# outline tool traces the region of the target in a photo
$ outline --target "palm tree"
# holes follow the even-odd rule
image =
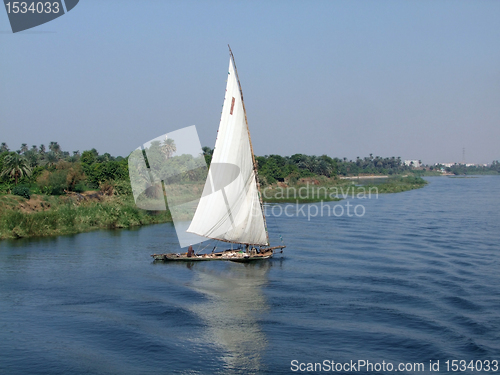
[[[9,151],[9,149],[6,143],[4,142],[2,142],[0,146],[0,152],[4,152]]]
[[[32,149],[30,150],[29,150],[24,153],[24,157],[26,158],[29,163],[30,167],[33,168],[37,166],[38,162],[38,156],[36,152]]]
[[[31,151],[33,151],[36,155],[38,152],[38,147],[36,145],[32,145]]]
[[[43,154],[41,155],[45,154],[46,150],[45,146],[46,145],[42,144],[40,146],[40,154]]]
[[[27,150],[28,152],[28,147],[26,143],[22,143],[21,148],[20,150],[22,151],[20,152],[24,154]]]
[[[2,172],[0,176],[9,175],[15,179],[15,183],[17,186],[18,180],[24,176],[30,176],[32,171],[28,161],[24,156],[15,153],[11,153],[4,158],[4,163]]]
[[[161,153],[168,159],[177,151],[176,146],[174,141],[175,140],[166,138],[164,142],[162,143],[161,148]]]
[[[58,145],[58,142],[50,142],[49,149],[56,154],[60,153],[61,149],[60,145]]]
[[[59,159],[55,153],[56,152],[51,151],[45,154],[43,165],[44,164],[49,167],[56,165],[59,160]]]
[[[213,155],[213,149],[209,148],[211,147],[203,146],[205,147],[202,147],[203,154],[205,155],[209,155],[209,156]]]
[[[209,148],[211,147],[204,147],[202,148],[203,152],[203,156],[207,165],[210,166],[213,153],[213,149]]]

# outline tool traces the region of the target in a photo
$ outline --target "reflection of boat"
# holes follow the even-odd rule
[[[203,329],[198,330],[197,344],[204,347],[212,347],[216,356],[224,364],[215,372],[232,374],[237,373],[260,373],[263,369],[263,358],[268,352],[268,340],[262,329],[260,321],[270,310],[262,289],[268,282],[267,275],[271,267],[277,266],[277,262],[257,262],[240,265],[230,265],[218,267],[208,267],[203,263],[185,262],[186,266],[192,270],[193,276],[185,285],[192,290],[203,295],[202,299],[185,307],[196,315],[202,324]]]
[[[187,232],[196,234],[207,238],[237,244],[239,248],[215,252],[199,255],[195,254],[190,246],[188,253],[156,254],[152,255],[155,260],[173,260],[194,261],[227,260],[244,262],[271,258],[275,251],[284,249],[285,245],[270,247],[269,239],[257,174],[257,166],[253,152],[241,87],[238,77],[233,55],[230,49],[230,60],[225,99],[211,164],[202,194],[195,213]]]

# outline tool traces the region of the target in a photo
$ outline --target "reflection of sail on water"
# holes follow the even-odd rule
[[[237,267],[234,273],[229,273],[227,269],[219,271],[197,264],[196,275],[191,284],[196,291],[204,294],[207,298],[206,302],[192,306],[191,310],[199,316],[207,326],[206,336],[201,339],[214,344],[227,354],[223,358],[228,369],[243,368],[250,372],[259,371],[261,367],[261,358],[267,346],[267,340],[257,321],[257,316],[269,309],[261,289],[267,282],[266,275],[270,265],[266,263],[259,264],[248,264],[243,267]]]

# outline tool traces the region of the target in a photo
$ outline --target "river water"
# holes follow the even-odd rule
[[[358,215],[343,213],[337,208],[336,215],[296,215],[295,207],[276,218],[268,211],[269,230],[273,238],[282,234],[287,246],[283,257],[250,265],[228,262],[178,263],[152,263],[149,254],[177,250],[175,230],[171,224],[154,225],[134,230],[100,231],[56,238],[9,241],[0,242],[0,374],[88,374],[257,373],[270,374],[293,373],[292,363],[365,361],[394,364],[423,363],[428,374],[430,361],[439,361],[439,373],[447,373],[445,361],[460,360],[500,361],[500,176],[483,176],[476,178],[428,177],[429,185],[420,190],[327,203],[332,207],[349,203],[358,207]],[[378,371],[358,368],[357,373],[395,373],[386,369]],[[457,373],[479,373],[468,369]]]

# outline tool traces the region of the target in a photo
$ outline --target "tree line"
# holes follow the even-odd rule
[[[80,192],[90,189],[96,189],[105,182],[114,181],[127,181],[128,177],[127,159],[122,157],[114,157],[107,153],[100,155],[96,149],[87,150],[82,152],[76,151],[70,153],[62,150],[58,142],[50,142],[47,148],[43,143],[39,146],[33,145],[30,149],[26,144],[22,144],[20,149],[16,151],[10,151],[8,146],[4,141],[0,146],[0,191],[10,191],[19,185],[29,188],[32,192],[37,193],[56,195],[62,194],[66,191]]]
[[[106,184],[111,185],[117,190],[125,194],[131,194],[128,157],[114,157],[107,153],[100,155],[96,149],[69,152],[63,151],[58,142],[50,142],[47,147],[43,144],[29,147],[24,142],[19,150],[11,151],[5,142],[0,144],[0,192],[10,191],[17,186],[24,186],[35,193],[58,195],[68,192],[79,192],[99,188]],[[272,184],[278,181],[296,182],[300,178],[320,176],[331,177],[365,174],[382,175],[395,175],[414,171],[414,167],[404,165],[400,157],[383,157],[370,155],[363,158],[357,157],[354,161],[343,158],[333,158],[326,155],[319,156],[299,154],[290,156],[268,155],[255,157],[260,179],[263,184]],[[201,170],[196,168],[200,162],[197,158],[190,155],[183,155],[172,157],[176,150],[175,143],[170,138],[162,142],[152,142],[144,152],[146,162],[162,175],[173,176],[180,181],[186,182],[199,180]],[[494,161],[489,167],[468,167],[458,164],[446,170],[456,174],[491,173],[500,173],[500,162]],[[203,156],[208,166],[211,161],[213,150],[209,147],[203,147]],[[171,159],[167,167],[162,164],[162,158]],[[422,171],[437,169],[436,167],[426,167]],[[149,177],[136,174],[141,178],[147,179]]]
[[[299,178],[318,176],[332,177],[364,174],[385,175],[399,174],[412,169],[403,164],[400,157],[388,157],[384,158],[370,154],[369,157],[362,158],[358,157],[354,160],[349,160],[346,158],[332,158],[326,155],[319,156],[299,154],[289,156],[271,155],[261,156],[256,158],[258,164],[259,176],[264,177],[267,183],[273,183],[277,181],[284,181],[287,177],[292,183]]]
[[[457,163],[449,167],[445,167],[439,163],[434,169],[444,169],[446,172],[455,174],[456,175],[463,175],[486,174],[493,174],[500,173],[500,163],[497,159],[491,163],[491,164],[487,166],[471,165],[468,166],[464,164],[459,164]]]

